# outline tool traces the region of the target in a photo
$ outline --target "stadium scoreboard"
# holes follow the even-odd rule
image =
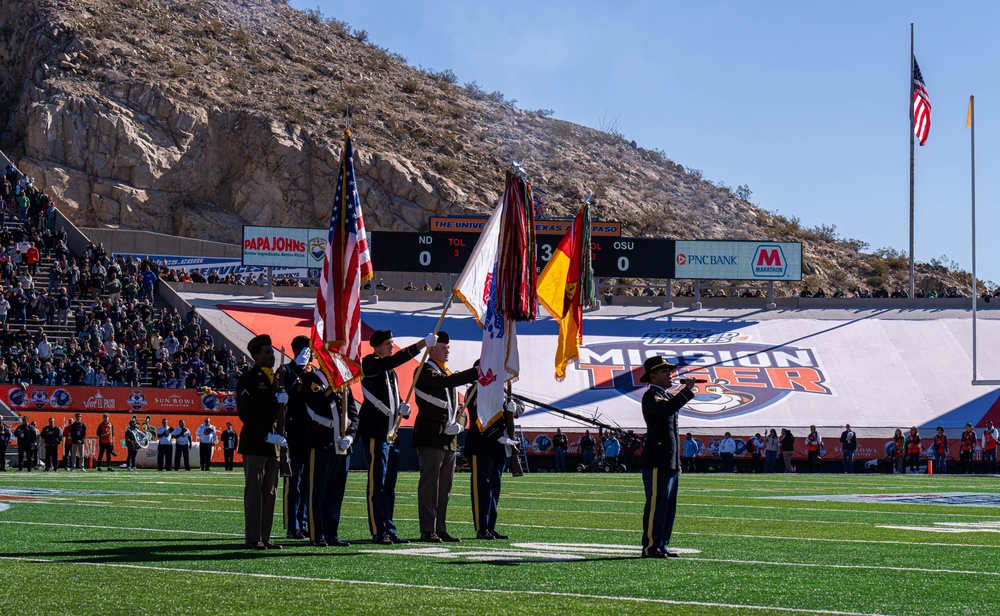
[[[374,271],[445,273],[461,273],[480,235],[466,232],[428,232],[422,233],[373,231],[370,236]],[[593,236],[591,247],[594,276],[602,277],[673,278],[674,240],[647,238],[632,238]],[[537,236],[536,269],[540,272],[556,250],[562,236]]]

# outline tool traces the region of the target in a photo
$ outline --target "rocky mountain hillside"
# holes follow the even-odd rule
[[[326,226],[342,141],[343,110],[350,103],[360,187],[369,229],[423,230],[430,215],[485,213],[496,203],[508,162],[523,159],[549,217],[568,216],[586,194],[594,193],[597,217],[624,222],[628,235],[687,238],[693,228],[698,238],[768,238],[804,242],[806,283],[827,288],[905,284],[906,262],[891,252],[864,255],[865,243],[838,237],[832,226],[810,230],[749,203],[750,190],[706,182],[699,173],[626,139],[612,127],[602,131],[554,119],[549,112],[517,109],[498,92],[485,92],[474,83],[459,86],[451,72],[418,71],[393,52],[368,44],[365,33],[333,18],[298,11],[278,0],[0,0],[0,57],[7,68],[0,79],[0,118],[5,124],[0,147],[51,194],[77,224],[146,230],[223,241],[238,241],[241,225]],[[920,266],[919,284],[935,288],[962,285],[962,274],[938,264]]]

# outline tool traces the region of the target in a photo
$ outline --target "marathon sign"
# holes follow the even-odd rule
[[[321,268],[324,260],[328,230],[320,229],[243,226],[242,265],[271,267]]]
[[[675,245],[675,279],[731,280],[774,280],[797,281],[802,279],[802,243],[782,242],[729,241],[677,241]]]
[[[592,344],[581,348],[576,370],[589,372],[590,388],[594,390],[613,389],[641,403],[646,385],[639,380],[644,373],[643,363],[651,356],[662,356],[669,362],[677,365],[679,378],[690,377],[706,381],[694,387],[695,397],[684,406],[680,413],[684,417],[703,419],[720,419],[751,413],[762,409],[792,394],[831,396],[832,392],[813,349],[791,346],[779,346],[751,341],[749,336],[736,331],[723,332],[677,327],[658,332],[645,333],[639,340]]]

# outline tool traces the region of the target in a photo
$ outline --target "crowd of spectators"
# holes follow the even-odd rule
[[[144,258],[110,256],[102,244],[90,243],[79,256],[70,252],[66,229],[56,224],[56,204],[10,164],[0,183],[0,196],[5,211],[0,216],[0,382],[45,385],[104,385],[185,388],[232,388],[246,361],[222,345],[216,350],[214,338],[194,309],[182,316],[175,308],[155,308],[153,298],[159,280],[181,279],[177,272]]]

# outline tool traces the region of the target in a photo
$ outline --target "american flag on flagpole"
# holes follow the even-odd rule
[[[931,120],[931,107],[927,90],[918,64],[915,57],[913,57],[913,121],[914,133],[919,142],[919,145],[924,145],[928,137]]]
[[[361,342],[360,286],[373,277],[370,255],[355,179],[351,130],[345,130],[345,142],[331,216],[328,237],[311,332],[311,343],[314,357],[334,388],[341,389],[360,379]]]

